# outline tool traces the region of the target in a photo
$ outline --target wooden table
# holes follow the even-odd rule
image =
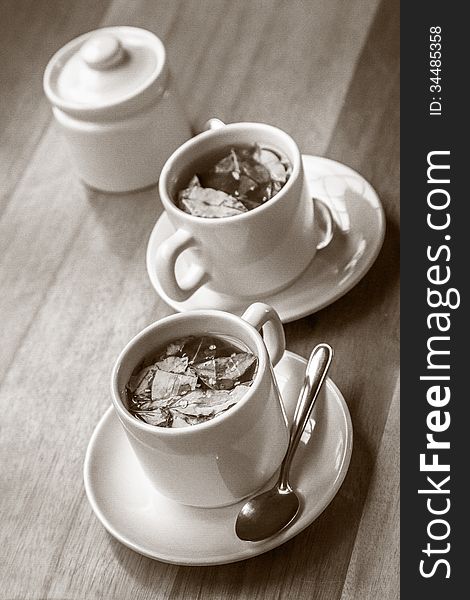
[[[1,319],[0,370],[1,396],[1,469],[0,598],[5,599],[245,599],[398,599],[398,447],[399,405],[398,401],[399,53],[398,0],[224,0],[111,0],[96,1],[24,0],[2,2],[0,24],[2,51],[1,85],[0,226]],[[328,156],[348,164],[363,174],[378,191],[387,213],[387,234],[381,254],[369,273],[350,293],[321,312],[285,326],[288,348],[306,357],[316,341],[329,341],[337,351],[332,376],[346,397],[352,417],[355,437],[352,463],[342,488],[327,510],[305,531],[281,547],[255,559],[220,567],[178,567],[146,559],[121,545],[105,532],[87,503],[82,480],[83,457],[94,426],[109,405],[109,373],[116,356],[126,342],[145,325],[172,312],[156,295],[147,278],[144,257],[149,234],[161,210],[155,189],[115,197],[85,190],[74,174],[42,88],[42,71],[53,52],[74,36],[102,25],[127,24],[149,28],[164,40],[176,80],[195,128],[213,115],[228,122],[242,120],[271,122],[292,134],[304,152]]]

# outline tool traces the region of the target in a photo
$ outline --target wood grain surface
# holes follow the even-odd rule
[[[153,599],[248,600],[295,599],[358,600],[398,598],[399,274],[399,0],[162,0],[110,1],[8,0],[0,4],[1,59],[0,88],[0,273],[1,279],[0,418],[0,599],[5,600]],[[369,273],[349,294],[320,312],[285,326],[288,348],[306,357],[315,343],[326,340],[337,350],[331,374],[347,400],[354,426],[354,449],[348,476],[333,502],[309,528],[281,547],[248,561],[217,567],[178,567],[146,559],[116,542],[100,525],[87,502],[82,481],[83,456],[95,425],[109,405],[108,376],[118,352],[137,331],[171,311],[156,295],[146,275],[145,254],[148,236],[162,210],[155,188],[116,197],[88,190],[77,180],[42,89],[42,74],[49,57],[69,39],[99,26],[123,24],[142,26],[155,32],[165,43],[175,79],[195,130],[212,115],[229,122],[240,120],[266,121],[290,132],[303,151],[340,160],[361,172],[377,190],[386,211],[387,231],[383,249]]]

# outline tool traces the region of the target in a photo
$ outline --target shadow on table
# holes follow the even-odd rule
[[[311,347],[302,348],[303,340],[311,342],[312,338],[316,338],[323,330],[340,334],[347,328],[351,328],[363,321],[369,320],[373,322],[379,314],[387,316],[387,311],[393,301],[397,305],[390,308],[397,310],[398,304],[397,293],[399,284],[400,266],[400,232],[397,222],[389,216],[386,222],[386,232],[382,248],[376,260],[361,281],[342,297],[329,306],[314,314],[285,325],[285,329],[288,348],[307,356]],[[316,291],[312,287],[312,295]]]
[[[93,221],[92,232],[101,239],[104,245],[114,253],[120,255],[124,253],[133,254],[136,249],[147,243],[151,230],[163,210],[158,195],[157,188],[153,186],[136,192],[119,194],[104,193],[85,187],[83,189],[83,195],[89,207],[90,217]]]

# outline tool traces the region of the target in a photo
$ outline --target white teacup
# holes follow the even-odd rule
[[[112,373],[111,390],[114,407],[131,445],[148,479],[161,494],[182,504],[204,507],[212,507],[229,505],[255,492],[275,473],[285,454],[289,439],[288,424],[272,368],[281,358],[285,349],[284,331],[278,315],[269,305],[256,303],[249,307],[242,318],[225,312],[212,310],[194,311],[170,316],[150,325],[129,342],[118,358]],[[258,367],[252,385],[239,402],[224,413],[205,423],[176,429],[154,426],[139,420],[130,414],[126,408],[125,387],[132,373],[142,360],[158,348],[177,338],[208,333],[229,336],[244,343],[258,358]],[[258,333],[263,328],[263,337]]]
[[[176,232],[160,245],[156,258],[156,272],[161,285],[166,294],[175,301],[185,301],[204,283],[221,293],[239,297],[259,297],[284,289],[303,272],[315,256],[316,251],[328,245],[333,235],[331,214],[325,205],[313,202],[305,180],[299,148],[289,135],[276,127],[260,123],[236,123],[205,131],[186,142],[171,155],[162,170],[159,182],[160,199]],[[288,158],[292,166],[292,172],[286,184],[273,198],[257,208],[239,215],[215,219],[196,217],[181,210],[173,203],[180,189],[184,188],[191,176],[208,167],[208,156],[220,157],[222,152],[238,145],[249,145],[256,142],[279,151]],[[178,281],[175,273],[176,261],[185,250],[188,267],[184,280]],[[316,224],[316,208],[322,209],[327,226],[324,234]]]

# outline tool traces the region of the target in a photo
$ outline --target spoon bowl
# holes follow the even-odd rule
[[[291,489],[281,490],[280,491],[277,486],[249,500],[242,508],[236,522],[236,533],[239,538],[246,541],[259,541],[274,535],[289,525],[295,518],[300,508],[300,501],[297,495]],[[258,515],[263,513],[263,519],[259,520]],[[281,522],[285,524],[280,526]]]
[[[256,496],[245,503],[239,513],[236,521],[235,528],[236,535],[242,540],[254,542],[263,540],[278,533],[291,524],[299,512],[301,504],[299,498],[289,483],[289,473],[291,464],[302,434],[308,421],[332,360],[333,350],[328,344],[318,344],[312,352],[306,370],[304,383],[300,393],[291,429],[289,445],[281,467],[279,478],[274,487]]]

